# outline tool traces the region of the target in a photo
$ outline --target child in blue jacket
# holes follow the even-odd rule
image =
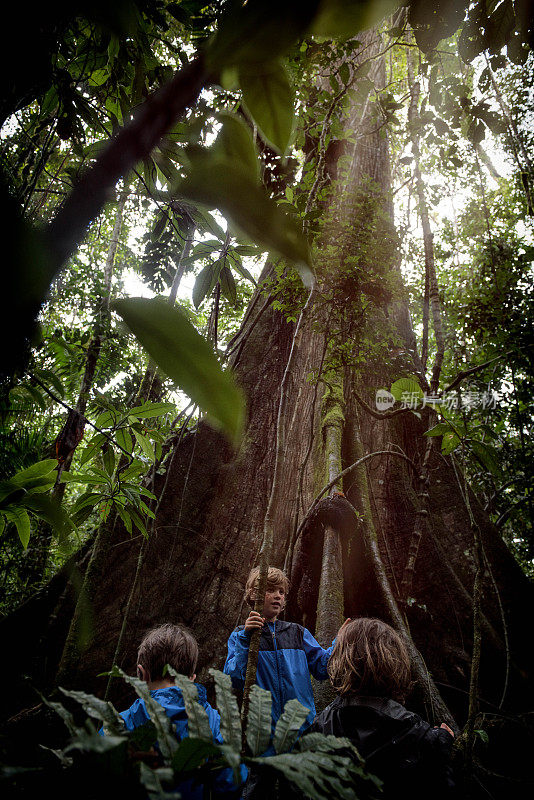
[[[285,702],[296,697],[309,711],[303,730],[310,725],[316,715],[310,673],[318,680],[324,680],[328,677],[327,666],[333,645],[326,649],[322,648],[309,631],[299,624],[277,619],[284,609],[289,583],[288,578],[282,570],[269,566],[264,606],[262,615],[252,609],[245,623],[234,630],[228,639],[228,654],[223,672],[231,676],[233,685],[239,689],[243,688],[247,665],[250,637],[254,630],[261,629],[261,633],[256,682],[259,686],[271,692],[272,698],[272,718],[273,728],[283,711]],[[254,606],[260,568],[256,567],[251,570],[246,585],[245,598],[250,606]]]
[[[174,668],[178,673],[189,676],[194,682],[198,653],[198,645],[193,635],[184,627],[168,623],[151,630],[145,635],[140,645],[137,656],[137,676],[146,682],[152,696],[164,709],[174,726],[179,741],[188,736],[188,723],[182,691],[175,685],[173,677],[162,675],[167,664]],[[207,713],[214,743],[223,744],[223,739],[220,732],[220,715],[207,701],[205,686],[195,683],[198,695],[198,701]],[[130,731],[147,723],[149,718],[144,701],[139,697],[128,709],[120,714]],[[232,776],[232,770],[224,769],[216,776],[213,796],[237,797],[239,793]],[[200,800],[203,796],[203,787],[189,780],[183,782],[177,787],[182,798],[189,800]],[[241,779],[246,780],[246,768],[241,765]]]

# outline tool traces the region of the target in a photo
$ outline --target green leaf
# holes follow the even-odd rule
[[[245,107],[256,124],[261,135],[270,146],[282,154],[286,152],[292,132],[294,119],[294,93],[285,67],[279,63],[262,64],[262,71],[253,71],[245,69],[240,70],[240,81]]]
[[[345,39],[353,36],[360,31],[374,26],[380,22],[402,3],[397,0],[322,0],[319,6],[319,11],[311,26],[310,33],[330,38],[340,38]]]
[[[35,375],[40,378],[44,381],[48,381],[53,387],[59,396],[62,398],[65,396],[65,391],[60,379],[51,369],[47,369],[38,368],[34,370]]]
[[[237,245],[234,249],[238,254],[246,256],[257,256],[261,254],[261,250],[257,246],[245,245]]]
[[[207,671],[214,677],[216,691],[217,707],[221,716],[221,734],[225,743],[238,752],[241,750],[241,723],[239,710],[236,699],[233,693],[231,680],[230,676],[216,669],[211,668]]]
[[[135,748],[140,751],[148,751],[157,740],[157,734],[154,724],[149,719],[145,724],[138,727],[132,731],[128,731],[127,735],[130,742],[135,745]]]
[[[79,731],[75,723],[73,715],[59,702],[52,702],[42,695],[41,698],[45,705],[54,710],[58,714],[65,724],[71,736],[76,737]]]
[[[225,239],[225,232],[210,213],[204,209],[195,208],[190,214],[197,226],[201,231],[210,233],[216,236],[222,243]]]
[[[489,49],[492,53],[498,54],[506,44],[510,34],[514,28],[516,23],[516,14],[512,0],[504,0],[503,2],[491,4],[494,9],[488,19],[484,21],[485,33],[485,47]]]
[[[173,403],[163,403],[147,402],[140,406],[133,407],[128,413],[131,416],[138,418],[152,418],[173,412],[177,409]]]
[[[46,93],[43,98],[41,102],[41,106],[40,111],[41,116],[45,117],[53,113],[56,109],[59,103],[59,99],[56,87],[52,86]]]
[[[158,240],[161,236],[169,219],[167,212],[164,211],[159,214],[153,227],[151,234],[152,239]]]
[[[216,140],[209,151],[210,155],[237,162],[257,180],[259,179],[259,161],[251,131],[243,120],[232,114],[219,114],[218,119],[223,123]]]
[[[81,455],[80,464],[82,466],[93,457],[99,450],[104,442],[107,441],[106,437],[102,434],[97,434],[92,438],[84,449]]]
[[[17,484],[14,480],[2,482],[0,490],[0,495],[1,501],[6,501],[9,496],[18,492],[18,498],[10,497],[9,502],[18,502],[22,496],[28,493],[32,494],[40,492],[46,492],[54,485],[56,478],[56,473],[51,474],[40,477],[26,479],[23,485]]]
[[[72,742],[63,751],[64,754],[77,750],[87,753],[94,753],[99,760],[103,758],[110,765],[107,769],[111,769],[111,764],[118,774],[125,769],[127,761],[128,739],[124,736],[101,736],[95,731],[90,731],[86,727],[78,729]]]
[[[117,503],[115,504],[117,512],[123,523],[129,535],[132,535],[132,520],[128,512]]]
[[[306,31],[316,11],[318,0],[309,0],[305,3],[293,3],[286,0],[251,0],[245,5],[235,2],[226,3],[226,12],[220,18],[217,32],[208,44],[206,55],[208,71],[217,71],[222,68],[237,64],[262,62],[272,60],[285,53]]]
[[[138,459],[134,458],[133,462],[121,473],[123,483],[127,478],[131,478],[136,479],[141,475],[145,474],[146,470],[146,464]]]
[[[235,280],[230,269],[226,266],[221,269],[219,276],[219,282],[221,287],[221,291],[224,296],[231,304],[235,306],[237,301],[237,289]]]
[[[400,402],[402,397],[403,393],[415,394],[419,398],[423,398],[423,393],[418,383],[417,379],[408,377],[399,379],[393,383],[390,389],[391,394],[396,398],[394,399]]]
[[[147,532],[145,522],[133,507],[130,505],[123,511],[128,514],[128,515],[135,525],[140,532],[142,534],[146,536]]]
[[[114,427],[121,415],[118,409],[110,408],[100,414],[97,418],[95,423],[97,427],[101,428],[105,428]]]
[[[444,455],[448,455],[459,445],[460,441],[459,437],[454,433],[447,433],[443,435],[441,450]]]
[[[22,387],[27,394],[29,394],[34,401],[39,407],[40,409],[45,410],[48,404],[48,401],[37,387],[33,386],[26,385]]]
[[[89,85],[93,87],[98,87],[102,85],[109,79],[110,75],[108,69],[105,68],[96,70],[90,75],[89,80]]]
[[[148,438],[138,431],[134,430],[133,432],[136,440],[145,456],[152,462],[156,461],[155,460],[155,455],[153,446],[151,442]]]
[[[210,296],[217,283],[223,263],[223,259],[219,259],[209,264],[201,270],[195,281],[192,294],[193,303],[197,309],[205,298]]]
[[[181,741],[177,750],[172,758],[171,765],[176,775],[180,775],[195,770],[205,762],[207,758],[219,755],[219,748],[215,745],[205,740],[189,736]]]
[[[271,724],[272,700],[270,692],[255,684],[251,687],[249,705],[249,709],[246,732],[246,739],[253,756],[260,755],[266,751],[269,746],[271,737]]]
[[[230,263],[234,271],[247,280],[251,281],[255,286],[257,285],[256,281],[252,275],[242,264],[239,254],[229,251],[227,255]]]
[[[60,482],[67,483],[78,483],[92,485],[98,485],[109,484],[109,476],[105,478],[89,473],[77,473],[63,472],[60,479]]]
[[[198,701],[198,693],[195,684],[187,677],[178,673],[169,665],[167,665],[168,673],[174,677],[176,685],[181,689],[185,705],[185,708],[188,719],[188,732],[190,736],[210,741],[212,741],[213,735],[209,723],[207,712]]]
[[[40,478],[44,476],[49,475],[56,469],[58,463],[56,459],[46,459],[36,463],[29,467],[16,473],[10,480],[19,486],[26,486],[33,478]]]
[[[163,371],[183,389],[195,403],[208,413],[212,421],[225,432],[234,443],[240,439],[244,418],[244,400],[241,392],[237,387],[231,374],[222,370],[210,346],[198,333],[180,310],[157,298],[131,298],[114,302],[114,308],[125,321],[152,358],[156,361]]]
[[[83,149],[83,153],[84,157],[89,159],[94,160],[101,154],[108,144],[108,139],[102,139],[104,140],[97,141],[90,144]]]
[[[11,481],[0,481],[0,504],[5,505],[14,502],[18,503],[23,498],[27,491]]]
[[[66,537],[76,527],[68,513],[62,507],[55,498],[48,496],[37,495],[31,494],[24,499],[24,506],[30,510],[36,515],[50,524],[58,534],[60,541]]]
[[[305,795],[313,800],[357,800],[362,797],[376,797],[376,787],[381,783],[365,774],[360,766],[350,757],[343,757],[337,754],[309,750],[304,752],[280,754],[268,757],[251,759],[251,764],[257,764],[279,773]],[[372,780],[374,785],[371,789],[369,784]]]
[[[112,446],[107,446],[102,455],[105,470],[110,477],[112,476],[115,469],[115,453]]]
[[[127,452],[131,454],[133,447],[133,443],[131,435],[129,431],[125,428],[120,428],[115,431],[114,437],[117,445]]]
[[[197,161],[188,177],[176,188],[178,192],[197,202],[218,208],[251,239],[264,245],[267,250],[274,250],[294,263],[306,285],[310,285],[312,280],[307,243],[298,225],[289,217],[284,214],[261,186],[257,185],[240,165],[225,159],[214,159],[208,157],[201,162]]]
[[[19,538],[25,550],[28,545],[30,537],[31,529],[30,519],[28,513],[23,508],[17,507],[12,507],[4,511],[5,517],[7,519],[15,524]]]
[[[485,133],[485,127],[483,123],[477,119],[473,119],[469,124],[467,131],[467,136],[474,144],[478,144],[484,139]]]
[[[298,749],[303,752],[308,750],[312,750],[316,752],[331,752],[338,750],[341,752],[350,752],[353,758],[363,765],[364,761],[359,754],[356,748],[348,738],[318,733],[308,733],[298,740]]]
[[[468,443],[474,453],[482,463],[487,470],[495,476],[502,476],[502,469],[500,463],[501,457],[498,450],[494,447],[478,440],[468,439]]]
[[[341,65],[339,69],[339,76],[344,85],[348,84],[350,77],[350,69],[348,64],[345,60]]]
[[[237,751],[228,745],[224,744],[220,744],[218,747],[220,754],[223,756],[226,763],[233,771],[233,778],[236,785],[241,783],[240,769],[241,761],[241,755],[238,749]]]
[[[424,435],[428,437],[442,436],[442,435],[451,431],[450,425],[446,422],[440,422],[433,427],[428,430],[424,432]]]
[[[124,721],[112,703],[102,700],[94,695],[88,694],[82,691],[67,690],[62,687],[58,687],[64,695],[73,699],[80,704],[86,713],[93,718],[98,720],[103,723],[106,735],[115,735],[119,736],[124,733],[126,729]]]
[[[71,508],[71,515],[77,520],[78,513],[89,506],[91,512],[101,500],[103,496],[99,493],[95,492],[86,492],[80,498],[79,497]]]
[[[285,752],[290,749],[298,737],[301,726],[305,721],[309,713],[308,709],[296,699],[291,699],[285,705],[283,713],[277,722],[275,729],[273,741],[274,748],[277,753]]]

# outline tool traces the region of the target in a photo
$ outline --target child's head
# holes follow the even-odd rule
[[[340,630],[328,666],[329,677],[334,688],[343,696],[372,696],[389,697],[401,702],[405,699],[411,684],[411,674],[410,661],[407,649],[401,638],[393,628],[381,620],[372,618],[359,618],[352,621]]]
[[[269,567],[268,571],[266,593],[266,598],[279,590],[280,594],[283,595],[280,606],[276,614],[276,608],[270,608],[268,616],[277,616],[283,609],[285,604],[285,600],[289,587],[289,580],[283,571],[274,567]],[[259,577],[259,567],[254,567],[250,572],[246,583],[245,594],[245,598],[250,607],[254,608]]]
[[[138,671],[145,680],[152,682],[162,680],[164,667],[168,664],[179,673],[190,677],[194,675],[199,654],[197,642],[191,632],[186,628],[180,625],[167,623],[152,629],[146,633],[141,642],[137,656]]]

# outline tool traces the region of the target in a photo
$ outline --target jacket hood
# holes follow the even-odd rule
[[[367,757],[378,748],[414,728],[420,718],[392,699],[376,697],[355,697],[345,698],[337,697],[317,718],[316,722],[327,727],[326,732],[339,736],[348,736],[352,739],[362,756]]]
[[[169,709],[171,720],[176,714],[185,713],[185,704],[182,691],[178,686],[171,686],[160,689],[150,691],[150,695],[159,702],[164,708]],[[199,683],[194,683],[198,694],[198,700],[201,705],[205,705],[207,701],[207,693],[205,687]]]

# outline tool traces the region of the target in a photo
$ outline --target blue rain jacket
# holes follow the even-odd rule
[[[261,633],[256,682],[260,687],[272,692],[272,717],[273,729],[287,701],[295,698],[310,710],[302,731],[311,724],[316,714],[310,676],[310,672],[317,680],[324,680],[328,677],[327,666],[335,640],[329,648],[323,649],[308,630],[299,624],[278,620],[264,625]],[[228,642],[228,655],[223,671],[231,677],[234,688],[243,689],[248,657],[250,635],[244,632],[244,626],[240,626],[231,633]]]
[[[151,696],[162,706],[174,725],[178,740],[188,737],[188,722],[181,690],[176,685],[166,688],[150,691]],[[198,701],[207,713],[214,743],[223,744],[223,739],[220,732],[220,714],[208,703],[205,686],[195,683],[198,693]],[[127,710],[119,713],[125,722],[126,728],[131,731],[143,725],[150,720],[143,700],[139,697]],[[239,796],[238,788],[234,782],[232,770],[228,768],[221,771],[215,780],[214,789],[215,796]],[[188,780],[179,784],[177,788],[183,800],[203,800],[203,787]],[[247,775],[247,768],[241,764],[241,780],[245,782]]]

